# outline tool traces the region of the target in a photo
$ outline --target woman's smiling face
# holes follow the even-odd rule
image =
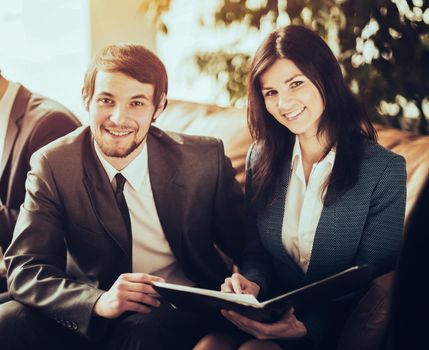
[[[266,108],[271,115],[281,124],[286,127],[294,134],[307,138],[316,137],[320,118],[324,110],[324,102],[322,96],[317,88],[308,77],[306,77],[290,59],[280,58],[275,61],[273,65],[269,68],[261,75],[260,80],[261,92],[263,96]]]

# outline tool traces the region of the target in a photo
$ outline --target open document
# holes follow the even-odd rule
[[[153,283],[155,289],[161,296],[175,307],[200,312],[220,312],[221,309],[233,310],[253,319],[264,322],[270,322],[279,318],[291,307],[304,307],[317,304],[321,304],[361,289],[366,286],[370,281],[370,273],[367,265],[353,267],[318,281],[260,303],[253,295],[226,293],[212,290],[190,287],[174,284],[158,282]]]

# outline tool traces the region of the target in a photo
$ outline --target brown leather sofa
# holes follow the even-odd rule
[[[237,171],[236,177],[240,184],[244,187],[245,156],[252,141],[247,127],[246,110],[234,108],[222,108],[217,106],[180,101],[169,101],[168,107],[155,124],[163,129],[199,135],[213,136],[223,140],[226,154],[231,158],[233,165]],[[394,271],[374,280],[366,293],[352,312],[345,324],[338,342],[337,350],[379,350],[385,342],[386,331],[388,324],[391,288],[394,280]],[[407,234],[409,219],[415,208],[416,204],[429,177],[429,136],[418,136],[398,130],[375,125],[378,133],[378,140],[385,147],[405,157],[407,166],[407,197],[405,223],[405,234]]]

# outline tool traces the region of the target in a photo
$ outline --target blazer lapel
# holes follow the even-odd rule
[[[180,153],[175,151],[176,144],[166,144],[172,142],[158,130],[152,127],[147,138],[148,152],[149,175],[155,204],[163,231],[177,260],[182,264],[182,242],[184,223],[184,205],[186,197],[185,186],[181,185],[179,168],[180,158]],[[186,166],[186,164],[180,164],[180,166]],[[192,179],[187,180],[192,182]]]
[[[291,168],[291,162],[289,159],[285,164],[281,178],[281,182],[279,183],[275,192],[275,195],[267,207],[258,217],[258,223],[260,232],[265,232],[265,234],[261,236],[261,240],[264,245],[272,251],[273,255],[280,259],[282,263],[286,265],[285,270],[288,269],[288,274],[292,274],[295,276],[292,280],[302,280],[303,276],[302,271],[286,251],[282,241],[282,230],[285,207],[285,197],[287,192]]]
[[[92,208],[98,220],[104,229],[118,245],[131,262],[132,250],[132,240],[128,232],[115,198],[114,192],[108,177],[95,151],[93,140],[91,135],[89,127],[82,146],[83,164],[85,175],[84,180],[84,184],[91,201]]]
[[[4,147],[2,158],[0,161],[0,179],[2,176],[5,168],[12,151],[14,145],[18,136],[18,133],[21,127],[20,122],[26,110],[31,94],[29,91],[22,86],[20,86],[16,97],[14,102],[12,106],[11,113],[9,118]]]
[[[356,186],[342,195],[335,203],[328,207],[324,206],[316,232],[308,271],[306,280],[313,281],[338,272],[350,266],[349,262],[354,260],[357,248],[361,239],[364,221],[356,215],[357,210],[362,200],[362,192],[360,186]]]
[[[337,202],[330,206],[324,206],[323,208],[315,234],[310,261],[305,280],[307,282],[311,282],[320,279],[336,272],[337,260],[337,217],[336,212]]]

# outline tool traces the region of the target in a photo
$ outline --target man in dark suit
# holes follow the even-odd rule
[[[38,149],[52,141],[76,129],[80,124],[77,118],[61,104],[43,96],[33,93],[20,84],[7,80],[0,72],[0,246],[4,251],[9,246],[20,206],[24,202],[25,190],[25,180],[30,167],[30,157]]]
[[[219,254],[218,247],[236,261],[241,258],[243,198],[230,161],[225,155],[221,140],[164,132],[150,125],[166,107],[167,77],[164,64],[152,53],[140,45],[114,45],[106,48],[91,63],[85,77],[83,96],[90,118],[90,127],[82,128],[41,149],[33,156],[27,182],[27,194],[16,225],[14,240],[5,255],[10,293],[15,300],[0,306],[0,344],[9,344],[10,349],[78,347],[101,345],[116,349],[150,349],[191,348],[205,332],[228,324],[219,316],[211,318],[177,309],[156,299],[151,282],[159,280],[216,289],[230,272]]]

